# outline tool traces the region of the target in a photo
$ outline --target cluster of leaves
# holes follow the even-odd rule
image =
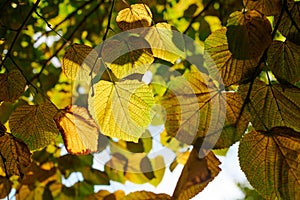
[[[212,1],[133,1],[127,2],[83,1],[42,2],[38,0],[34,3],[27,1],[4,1],[0,7],[0,51],[2,55],[0,81],[0,197],[5,198],[14,187],[17,198],[88,199],[190,199],[200,192],[218,175],[220,162],[209,147],[203,148],[202,143],[215,143],[214,149],[228,148],[238,140],[240,165],[252,185],[264,199],[297,199],[300,191],[299,149],[300,93],[299,85],[300,77],[300,25],[299,2],[292,0],[276,0]],[[178,155],[171,165],[171,170],[179,163],[185,165],[172,196],[141,191],[126,195],[123,191],[110,192],[102,190],[94,194],[94,185],[108,185],[110,181],[159,184],[164,174],[165,164],[162,156],[149,157],[154,137],[146,128],[150,125],[164,125],[165,129],[160,135],[160,143]],[[93,168],[93,157],[90,153],[100,152],[108,148],[111,155],[103,171]],[[62,183],[62,177],[67,178],[74,172],[81,172],[83,179],[69,187]],[[204,49],[196,50],[197,45],[188,44],[188,39],[174,33],[175,28],[189,36],[199,45],[204,44]],[[107,38],[117,32],[127,32],[126,37]],[[153,77],[148,84],[142,79],[149,71]],[[62,142],[70,154],[61,155]],[[90,47],[105,41],[100,49]],[[62,68],[55,62],[57,58],[62,61]],[[146,31],[134,31],[141,28]],[[190,152],[186,147],[193,147]]]

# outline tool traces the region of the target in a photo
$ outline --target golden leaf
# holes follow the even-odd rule
[[[171,200],[171,197],[169,195],[165,194],[157,194],[152,192],[146,191],[136,191],[138,192],[133,192],[127,195],[124,199],[127,200]]]

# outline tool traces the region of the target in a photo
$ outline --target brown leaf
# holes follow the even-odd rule
[[[138,192],[133,192],[127,195],[124,199],[127,200],[171,200],[171,197],[169,195],[165,194],[157,194],[152,192],[144,191],[136,191]]]
[[[12,185],[11,181],[6,177],[0,176],[0,198],[3,199],[8,195],[9,195],[10,191],[11,191]]]
[[[243,0],[245,6],[246,5],[247,10],[248,9],[254,9],[264,14],[265,15],[270,16],[279,15],[281,10],[282,2],[281,0]]]

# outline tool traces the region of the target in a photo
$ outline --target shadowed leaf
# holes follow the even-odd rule
[[[91,168],[92,167],[86,167],[82,169],[82,174],[86,182],[92,185],[109,185],[109,179],[106,173],[103,172],[99,170]]]
[[[171,197],[169,195],[165,194],[157,194],[152,192],[144,191],[136,191],[138,192],[133,192],[127,195],[124,199],[127,200],[171,200]]]
[[[12,185],[11,181],[6,177],[0,176],[0,198],[3,198],[4,199],[10,192]]]
[[[19,106],[12,114],[9,121],[9,125],[11,129],[13,135],[18,138],[22,138],[23,141],[28,145],[31,150],[34,150],[43,147],[47,145],[57,136],[58,132],[56,125],[53,119],[53,117],[57,111],[55,107],[51,103],[46,102],[39,105],[27,105]]]
[[[26,81],[19,70],[13,70],[5,74],[0,74],[0,102],[3,101],[13,102],[18,99],[23,92],[24,92],[26,84]]]
[[[246,5],[247,9],[254,9],[265,15],[270,16],[279,15],[281,9],[282,3],[282,1],[280,0],[243,0],[243,4]]]
[[[269,132],[263,131],[253,131],[245,135],[240,142],[239,151],[239,158],[241,167],[253,187],[266,199],[298,199],[300,195],[300,170],[299,165],[300,159],[300,138],[299,140],[300,133],[294,131],[293,129],[285,127],[274,127]]]

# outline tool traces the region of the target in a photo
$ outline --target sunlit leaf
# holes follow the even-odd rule
[[[57,135],[58,131],[56,127],[53,117],[57,111],[55,107],[50,103],[46,102],[39,105],[27,105],[19,106],[12,114],[9,121],[9,125],[13,135],[18,138],[22,138],[23,141],[28,145],[31,150],[37,149],[45,146],[49,144]]]
[[[127,38],[122,38],[118,39],[110,40],[104,43],[103,48],[101,55],[103,56],[103,60],[112,71],[117,78],[122,78],[127,75],[133,72],[138,73],[136,72],[144,73],[148,68],[144,66],[150,65],[154,60],[150,47],[146,40],[141,37],[130,36]]]
[[[119,153],[114,153],[111,158],[105,165],[105,171],[108,175],[110,179],[110,180],[117,181],[121,183],[125,183],[126,179],[125,177],[125,173],[124,173],[127,169],[128,164],[128,160],[126,157]]]
[[[138,192],[133,192],[127,195],[124,199],[127,200],[171,200],[171,197],[167,194],[157,194],[152,192],[144,191],[136,191]]]
[[[65,145],[69,153],[76,154],[86,154],[99,151],[99,150],[103,149],[105,145],[104,145],[107,139],[101,135],[95,122],[90,116],[86,108],[73,105],[74,106],[69,106],[63,110],[59,111],[55,116],[54,119],[63,137]]]
[[[207,66],[210,70],[212,77],[219,80],[219,73],[221,77],[223,82],[227,86],[245,81],[252,77],[254,72],[256,72],[256,68],[258,64],[259,58],[253,59],[238,59],[233,56],[229,49],[226,33],[227,29],[223,28],[212,33],[205,41],[205,52],[204,56]]]
[[[24,92],[26,84],[26,80],[25,79],[19,70],[12,70],[5,74],[0,74],[0,102],[3,101],[13,102],[18,99],[23,92]]]
[[[286,126],[295,129],[296,131],[300,131],[300,123],[299,125],[300,117],[300,89],[296,87],[292,86],[287,88],[279,84],[268,84],[268,85],[261,81],[255,80],[251,89],[250,98],[250,103],[248,104],[248,108],[252,116],[251,122],[256,130],[267,130],[273,127],[278,126]],[[243,98],[247,95],[249,89],[249,85],[242,85],[239,89]]]
[[[147,27],[151,26],[152,22],[152,15],[151,11],[147,5],[145,4],[133,4],[128,7],[124,9],[119,12],[116,18],[116,21],[120,29],[125,30],[126,30],[143,27]]]
[[[259,58],[263,53],[266,48],[271,44],[272,38],[271,34],[272,30],[270,23],[267,18],[257,11],[254,10],[243,12],[237,11],[231,14],[228,20],[227,25],[227,30],[226,34],[228,42],[229,49],[232,54],[233,58],[240,59],[240,60],[253,59]]]
[[[110,193],[109,191],[105,190],[101,190],[97,192],[97,193],[89,195],[84,199],[87,200],[107,200],[111,199],[116,200],[123,200],[125,196],[125,195],[124,191],[120,190],[115,191],[114,193]]]
[[[6,134],[0,137],[0,166],[5,173],[7,177],[9,177],[13,175],[23,176],[26,168],[30,165],[31,159],[31,154],[26,144],[20,140],[10,135]]]
[[[180,200],[190,199],[196,195],[204,189],[208,183],[212,181],[217,175],[220,171],[219,167],[220,163],[219,161],[211,151],[203,158],[199,158],[198,152],[195,147],[191,152],[188,160],[184,167],[184,168],[180,176],[173,194],[173,198]]]
[[[0,176],[0,198],[4,199],[10,192],[11,190],[12,184],[10,180],[6,177]]]
[[[184,50],[184,40],[181,34],[173,28],[170,24],[164,23],[157,23],[157,24],[147,30],[143,35],[150,45],[153,53],[153,56],[170,62],[173,63],[179,58],[184,56],[185,55]]]
[[[82,170],[82,174],[86,182],[92,185],[109,185],[109,179],[106,173],[103,172],[99,170],[90,167],[86,167]]]
[[[300,80],[300,45],[297,45],[287,40],[285,42],[277,41],[273,41],[273,42],[268,51],[268,65],[270,69],[279,80],[283,80],[292,83],[294,83]]]
[[[94,85],[95,95],[90,94],[89,99],[89,110],[93,117],[99,125],[101,133],[108,136],[118,138],[123,140],[137,142],[138,140],[152,120],[151,108],[154,102],[152,91],[147,85],[136,80],[125,80],[125,81],[114,83],[106,81],[100,81]]]
[[[66,51],[62,60],[62,70],[67,77],[73,80],[78,80],[87,81],[91,80],[91,76],[90,75],[92,71],[95,72],[99,71],[100,65],[100,61],[98,58],[98,54],[96,50],[93,50],[93,48],[82,44],[73,44]]]
[[[300,195],[300,171],[299,167],[300,155],[300,141],[299,137],[300,133],[294,131],[293,129],[285,127],[276,127],[268,131],[253,131],[245,135],[240,142],[239,151],[239,158],[241,167],[253,187],[266,199],[297,199]]]
[[[281,10],[282,2],[281,0],[243,0],[243,2],[247,9],[254,9],[264,14],[265,15],[270,16],[279,15]]]

